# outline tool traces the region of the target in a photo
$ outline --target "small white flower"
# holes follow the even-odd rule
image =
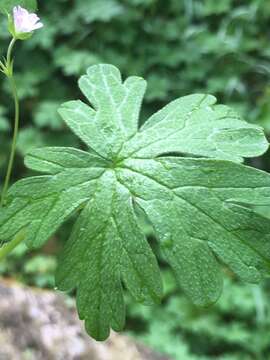
[[[29,33],[42,27],[44,25],[40,22],[40,18],[34,13],[30,13],[25,9],[19,6],[13,8],[13,12],[14,28],[16,33],[19,34]]]

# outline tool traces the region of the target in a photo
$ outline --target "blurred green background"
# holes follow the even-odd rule
[[[57,109],[61,102],[81,97],[76,80],[90,65],[98,63],[111,63],[119,67],[124,76],[137,75],[145,77],[149,82],[142,113],[142,120],[174,98],[197,92],[206,92],[216,95],[219,102],[234,106],[247,121],[263,126],[269,136],[270,129],[270,0],[53,0],[40,1],[40,15],[45,25],[44,29],[40,30],[28,41],[17,44],[15,69],[22,107],[21,130],[13,180],[31,174],[23,167],[23,155],[32,148],[49,145],[70,146],[83,146],[68,130],[57,114]],[[127,331],[141,341],[177,360],[210,359],[246,360],[253,359],[270,360],[270,281],[265,280],[261,286],[242,285],[231,273],[226,273],[224,292],[219,302],[209,309],[196,309],[176,287],[173,279],[160,254],[156,252],[161,264],[165,287],[165,296],[162,305],[150,308],[136,304],[128,297],[128,316]],[[5,276],[11,276],[31,285],[53,288],[56,257],[68,235],[70,227],[69,222],[42,250],[30,253],[21,245],[8,260],[0,264],[0,273]],[[12,124],[10,119],[12,115],[10,94],[7,82],[2,77],[0,87],[0,175],[5,173]],[[3,56],[9,40],[4,16],[0,23],[1,52]],[[249,164],[270,171],[270,153],[253,160]],[[155,240],[151,230],[144,224],[151,243],[155,248]],[[267,215],[267,209],[260,209]]]

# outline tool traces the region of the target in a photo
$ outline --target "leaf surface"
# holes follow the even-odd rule
[[[235,272],[242,280],[253,283],[260,281],[262,274],[267,274],[270,269],[270,244],[269,240],[270,232],[269,222],[254,213],[249,208],[244,208],[245,204],[269,204],[270,198],[270,180],[268,174],[248,167],[230,162],[203,159],[177,158],[161,158],[153,160],[145,160],[137,159],[124,161],[122,170],[118,170],[118,178],[130,191],[138,203],[144,210],[155,228],[165,255],[175,272],[180,284],[195,303],[199,305],[206,305],[214,302],[218,299],[221,289],[221,279],[215,256],[219,258]]]
[[[268,148],[268,144],[261,128],[241,120],[239,116],[227,106],[220,105],[216,105],[216,100],[212,95],[196,94],[183,97],[170,103],[150,118],[135,136],[125,143],[121,153],[125,157],[151,158],[165,153],[184,153],[193,155],[237,161],[241,161],[246,157],[251,157],[258,156]]]
[[[130,77],[123,84],[119,70],[112,66],[100,65],[90,67],[86,75],[82,76],[79,81],[80,88],[92,106],[91,107],[80,101],[74,101],[63,104],[59,111],[66,123],[86,144],[100,155],[111,159],[116,157],[125,142],[137,132],[138,124],[138,118],[142,100],[146,87],[146,83],[142,78],[134,77]]]
[[[123,82],[119,70],[109,64],[89,67],[87,74],[80,79],[79,85],[87,101],[76,100],[63,104],[59,111],[64,120],[71,129],[88,147],[88,152],[69,148],[54,148],[36,149],[27,155],[25,162],[29,168],[45,175],[22,179],[11,187],[5,206],[0,211],[0,240],[7,243],[20,231],[25,230],[27,245],[31,248],[39,247],[45,243],[66,219],[76,212],[78,216],[60,259],[56,277],[57,286],[64,291],[76,289],[77,305],[80,318],[85,320],[86,329],[95,339],[102,340],[108,338],[111,328],[119,332],[123,328],[125,320],[124,288],[130,292],[136,301],[146,304],[158,302],[162,296],[162,286],[157,261],[138,222],[136,207],[140,207],[152,224],[163,254],[173,270],[179,284],[194,303],[201,306],[207,306],[217,301],[222,289],[222,269],[220,262],[228,267],[244,281],[255,283],[270,272],[270,222],[253,211],[254,205],[268,205],[270,201],[270,178],[267,173],[239,164],[246,157],[258,156],[267,150],[268,144],[261,129],[242,120],[234,111],[223,105],[217,105],[214,96],[199,94],[186,96],[171,103],[154,115],[138,130],[139,114],[146,84],[142,78],[131,77]]]

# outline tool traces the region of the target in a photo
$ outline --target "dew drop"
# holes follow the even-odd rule
[[[173,241],[172,237],[170,233],[166,233],[163,238],[162,243],[162,247],[167,249],[171,249],[173,246]]]

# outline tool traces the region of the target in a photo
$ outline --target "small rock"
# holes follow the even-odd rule
[[[159,356],[148,349],[137,345],[133,340],[121,335],[112,332],[110,338],[105,342],[99,343],[90,338],[86,333],[84,329],[83,324],[78,318],[75,308],[62,294],[56,292],[31,288],[22,285],[11,281],[2,281],[0,283],[0,360],[123,360],[166,360],[167,358]]]

